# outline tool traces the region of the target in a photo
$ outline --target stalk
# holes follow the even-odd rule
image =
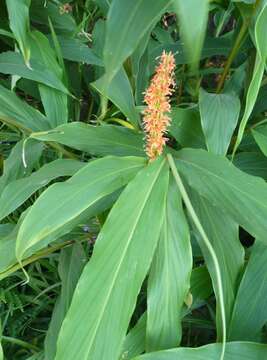
[[[224,304],[224,298],[222,282],[218,260],[215,252],[201,223],[193,207],[184,185],[175,165],[173,158],[171,154],[167,154],[167,158],[172,172],[178,188],[181,194],[183,200],[188,211],[207,248],[210,254],[213,261],[218,285],[218,295],[219,299],[218,299],[220,307],[221,312],[222,328],[222,351],[220,356],[220,360],[224,360],[226,341],[226,318]]]

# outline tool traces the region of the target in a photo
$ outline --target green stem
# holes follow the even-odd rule
[[[0,118],[0,120],[8,126],[10,127],[14,126],[20,130],[20,131],[26,133],[29,137],[33,131],[25,127],[17,122],[10,119],[4,118]],[[58,151],[65,155],[69,158],[74,159],[78,159],[78,157],[74,154],[67,150],[62,146],[60,144],[51,142],[47,142],[48,145]]]
[[[57,143],[51,142],[47,142],[48,145],[53,148],[59,152],[63,154],[67,157],[71,159],[77,160],[78,158],[79,160],[78,156],[77,156],[71,152],[65,149],[64,147]]]
[[[0,274],[0,280],[4,279],[5,278],[16,271],[19,270],[29,264],[39,259],[47,256],[53,253],[58,250],[70,245],[74,243],[74,241],[69,241],[53,246],[52,246],[44,250],[39,252],[32,256],[16,264],[9,268],[5,271],[1,273]]]
[[[14,337],[1,336],[2,341],[4,341],[23,347],[32,350],[36,352],[40,351],[40,349],[34,345],[26,342],[19,339],[13,338]]]
[[[220,93],[224,85],[224,83],[233,61],[235,58],[241,46],[249,26],[249,21],[244,21],[242,25],[239,33],[236,39],[232,49],[225,65],[224,69],[217,86],[216,93]]]
[[[216,279],[217,277],[218,291],[218,300],[220,305],[222,325],[222,351],[221,355],[220,360],[224,359],[226,339],[226,318],[224,304],[224,298],[222,282],[218,260],[215,252],[197,215],[193,207],[189,197],[178,172],[172,156],[171,154],[167,154],[167,158],[172,172],[177,185],[189,214],[190,214],[191,218],[203,240],[210,254],[214,264]]]
[[[255,124],[250,127],[250,130],[255,128],[266,123],[267,121],[267,119],[264,119]]]

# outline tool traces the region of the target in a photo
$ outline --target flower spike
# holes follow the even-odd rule
[[[171,112],[170,97],[174,89],[175,84],[174,80],[175,60],[174,56],[171,52],[167,53],[164,50],[160,58],[160,62],[156,69],[155,74],[151,81],[151,83],[145,93],[144,101],[147,106],[144,112],[144,117],[143,122],[146,135],[146,153],[151,162],[154,160],[162,153],[167,140],[164,136],[170,123],[170,118],[167,114]]]

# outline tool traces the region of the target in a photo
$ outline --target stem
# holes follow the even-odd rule
[[[22,347],[32,350],[36,352],[38,352],[40,349],[34,345],[26,342],[19,339],[13,338],[14,337],[1,336],[2,341],[5,341],[10,343],[15,344]]]
[[[188,211],[207,248],[210,254],[214,264],[216,279],[217,277],[218,291],[218,299],[220,307],[221,312],[222,328],[222,352],[220,358],[220,360],[224,359],[226,339],[226,318],[224,304],[224,298],[222,282],[218,260],[215,252],[197,215],[193,207],[184,185],[175,165],[173,158],[171,154],[167,154],[167,158],[172,172],[177,185],[180,192],[183,200]]]
[[[250,127],[250,130],[255,128],[266,123],[267,121],[267,119],[264,119],[255,124]]]
[[[74,243],[74,241],[68,241],[61,244],[50,247],[44,250],[39,252],[32,256],[16,264],[9,268],[5,271],[1,273],[0,274],[0,280],[4,279],[5,278],[16,271],[21,269],[25,266],[43,257],[45,257],[60,249],[65,247]]]
[[[29,137],[33,131],[29,129],[20,124],[15,121],[5,118],[0,118],[0,122],[1,121],[8,126],[12,128],[12,126],[14,126],[20,130],[20,131],[26,133]],[[50,142],[46,142],[49,146],[60,152],[65,155],[69,158],[78,160],[78,157],[69,151],[64,148],[64,147],[57,143]]]
[[[51,142],[47,142],[48,145],[52,148],[63,154],[67,157],[71,159],[77,160],[78,158],[79,160],[78,156],[77,156],[71,152],[65,149],[64,147],[57,143]]]
[[[223,87],[226,78],[233,61],[237,54],[241,46],[249,26],[249,21],[244,21],[237,37],[234,44],[226,63],[224,69],[217,86],[216,93],[220,93]]]

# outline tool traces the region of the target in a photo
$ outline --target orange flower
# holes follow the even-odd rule
[[[160,58],[160,62],[156,69],[154,77],[153,77],[150,85],[145,93],[144,102],[148,105],[144,111],[144,129],[146,133],[146,151],[147,155],[151,161],[155,160],[162,152],[167,140],[164,136],[171,119],[167,114],[171,112],[171,107],[169,101],[175,85],[174,79],[175,61],[174,55],[171,52],[167,53],[164,50]]]

